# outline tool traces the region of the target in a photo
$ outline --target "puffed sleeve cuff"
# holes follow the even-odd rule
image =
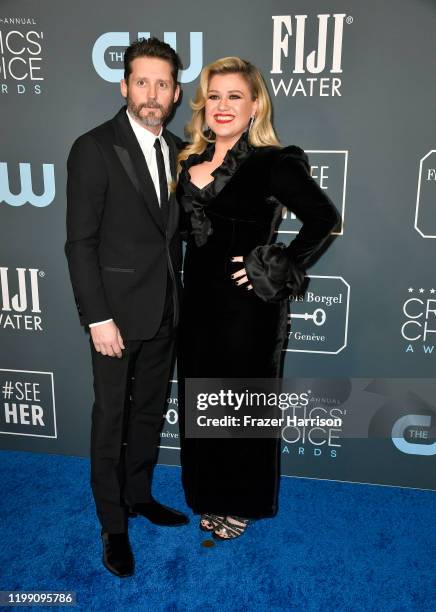
[[[270,245],[258,246],[244,258],[244,262],[247,276],[256,294],[263,300],[267,302],[277,302],[287,298],[292,295],[297,295],[301,293],[305,275],[304,269],[297,265],[288,252],[285,244],[280,243]]]

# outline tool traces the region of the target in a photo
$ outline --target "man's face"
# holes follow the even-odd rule
[[[157,135],[162,125],[171,112],[174,103],[178,100],[180,92],[178,84],[175,88],[171,73],[171,66],[169,62],[160,58],[148,57],[138,57],[131,62],[131,71],[127,82],[123,79],[121,83],[121,93],[126,99],[129,111],[139,123]]]

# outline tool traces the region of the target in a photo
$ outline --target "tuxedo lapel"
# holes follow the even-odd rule
[[[167,228],[167,235],[169,240],[170,240],[178,226],[179,218],[179,207],[175,195],[175,191],[174,189],[170,191],[169,200],[169,206]],[[175,184],[177,177],[176,171],[177,155],[177,148],[176,144],[167,129],[164,129],[162,134],[169,148],[170,167],[173,184]]]
[[[142,191],[138,176],[134,168],[131,157],[127,149],[119,145],[115,144],[113,146],[118,157],[128,176],[138,192],[143,196],[145,195]]]
[[[161,231],[165,234],[165,226],[162,214],[152,178],[140,146],[132,129],[126,114],[126,107],[123,107],[117,114],[114,119],[118,142],[114,144],[114,149],[122,165],[135,188],[142,196],[154,221]]]

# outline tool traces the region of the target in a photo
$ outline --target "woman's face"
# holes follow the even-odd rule
[[[251,117],[255,115],[257,108],[257,100],[253,101],[250,89],[245,77],[238,73],[215,75],[210,78],[209,83],[205,108],[205,120],[210,129],[216,134],[217,140],[237,140],[247,128]]]

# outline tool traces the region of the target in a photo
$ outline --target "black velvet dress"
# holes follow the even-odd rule
[[[298,147],[250,147],[245,132],[213,173],[214,180],[201,190],[190,181],[189,167],[212,158],[215,145],[209,145],[201,155],[192,155],[183,162],[177,192],[189,226],[184,268],[184,295],[180,322],[178,363],[182,480],[188,505],[197,513],[207,512],[251,518],[271,517],[277,512],[278,488],[280,473],[280,441],[276,439],[188,439],[184,434],[185,413],[196,408],[184,404],[184,382],[186,378],[275,378],[280,376],[282,349],[286,340],[288,295],[299,293],[307,266],[339,221],[338,212],[328,197],[311,176],[307,155]],[[301,230],[289,246],[274,244],[283,206],[295,213],[303,223]],[[253,289],[247,291],[247,284],[237,286],[230,276],[244,266]],[[233,263],[230,258],[243,255],[245,263]]]

